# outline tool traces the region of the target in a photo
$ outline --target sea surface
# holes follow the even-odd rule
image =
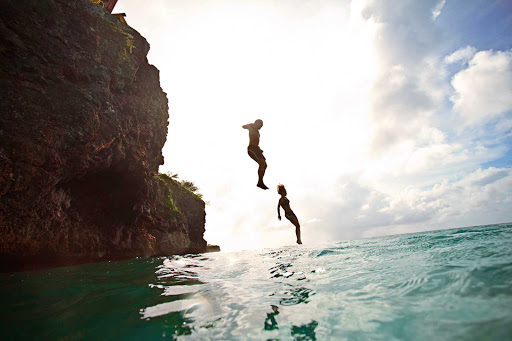
[[[382,340],[512,340],[512,223],[328,243],[314,246],[307,245],[227,253],[214,253],[97,263],[38,271],[0,274],[0,340]]]

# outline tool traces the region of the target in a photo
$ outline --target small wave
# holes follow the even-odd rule
[[[154,306],[148,307],[140,310],[141,317],[146,319],[155,317],[170,314],[168,313],[187,311],[194,307],[197,307],[201,302],[195,299],[190,299],[188,300],[181,300],[164,303],[158,304]]]
[[[187,294],[196,293],[200,291],[201,287],[201,285],[176,285],[172,286],[164,287],[164,292],[160,295],[165,296],[175,296]]]

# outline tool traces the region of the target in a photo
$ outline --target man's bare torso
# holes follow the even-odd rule
[[[254,127],[253,124],[250,124],[248,128],[249,132],[249,145],[253,145],[257,146],[259,145],[260,135],[259,130]]]

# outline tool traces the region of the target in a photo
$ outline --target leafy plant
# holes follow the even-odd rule
[[[176,180],[178,180],[178,173],[166,172],[168,173],[163,174],[170,178]]]
[[[170,209],[170,213],[172,218],[176,218],[177,215],[181,213],[179,209],[175,204],[172,195],[172,191],[168,184],[167,183],[162,177],[167,177],[167,175],[165,174],[160,174],[158,177],[165,187],[167,191],[166,199]]]
[[[183,187],[189,191],[197,197],[202,200],[203,196],[202,194],[198,192],[200,188],[196,186],[192,181],[184,180],[179,180],[179,178],[178,173],[168,172],[159,175],[166,177],[175,181]]]
[[[193,183],[193,182],[185,180],[183,180],[180,182],[182,186],[186,188],[192,192],[194,192],[194,193],[200,189]]]

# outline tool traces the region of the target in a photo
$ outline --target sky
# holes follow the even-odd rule
[[[207,203],[205,239],[227,251],[292,245],[295,241],[294,227],[288,220],[277,220],[277,183],[285,184],[291,205],[301,224],[302,242],[308,244],[512,221],[512,12],[512,4],[506,0],[373,0],[154,0],[142,3],[136,0],[120,0],[113,12],[125,12],[127,22],[147,39],[151,47],[147,60],[159,69],[161,86],[169,100],[169,126],[167,142],[163,149],[165,161],[159,172],[179,173],[179,178],[195,182]],[[258,165],[247,156],[248,132],[242,125],[263,119],[260,144],[268,163],[265,181],[270,190],[264,191],[256,187]]]

